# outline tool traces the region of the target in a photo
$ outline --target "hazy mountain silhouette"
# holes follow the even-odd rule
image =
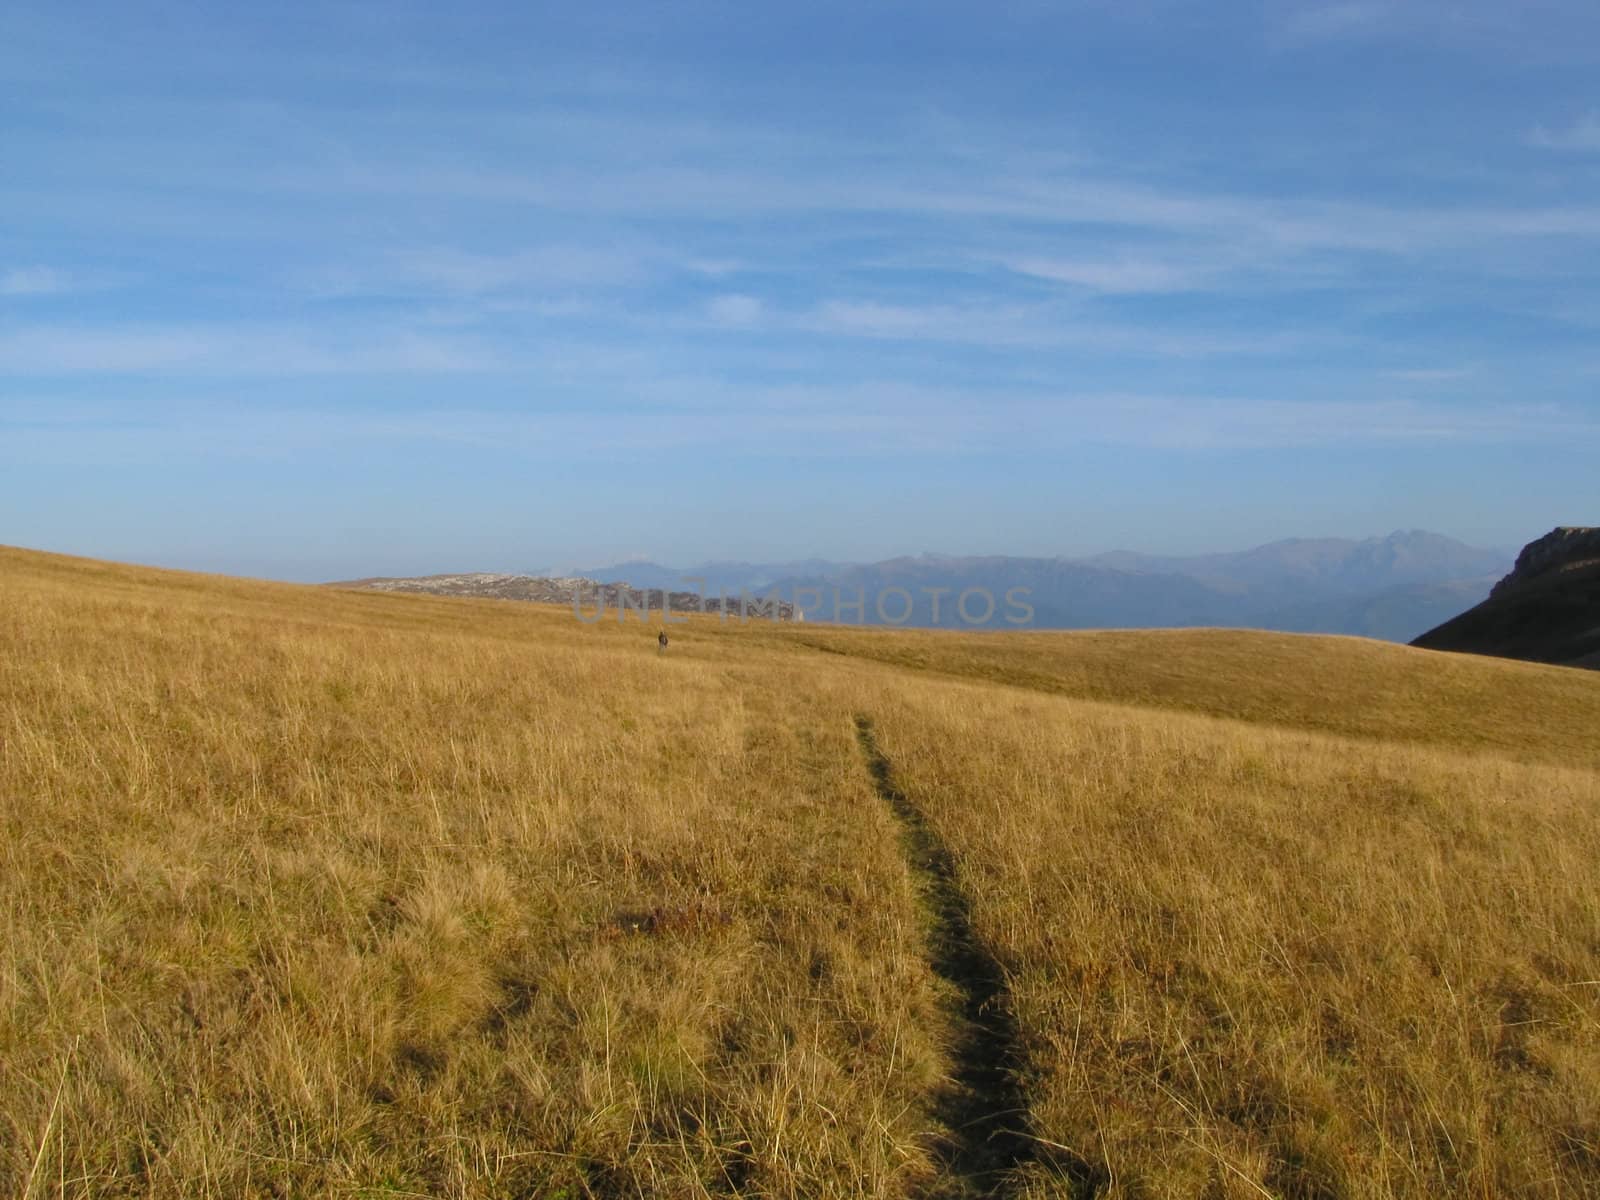
[[[1153,556],[1121,551],[1080,559],[926,554],[861,565],[816,559],[774,563],[711,562],[681,569],[652,563],[624,563],[581,571],[583,575],[645,587],[686,588],[685,577],[706,578],[709,593],[765,592],[775,586],[790,600],[798,589],[820,589],[820,619],[920,625],[968,625],[956,607],[961,592],[974,588],[993,595],[996,607],[985,625],[1005,629],[1020,610],[1005,603],[1006,591],[1027,588],[1033,628],[1248,626],[1292,631],[1346,633],[1406,641],[1487,595],[1493,579],[1510,567],[1511,556],[1501,551],[1478,549],[1434,533],[1403,530],[1378,539],[1289,539],[1238,552],[1192,556]],[[895,587],[912,593],[910,619],[898,621],[907,604]],[[950,589],[940,600],[937,621],[929,589]],[[982,615],[986,604],[969,597],[968,616]],[[858,596],[866,603],[859,614],[849,606]],[[836,612],[835,589],[846,609]]]

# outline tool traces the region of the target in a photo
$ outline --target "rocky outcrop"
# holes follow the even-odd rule
[[[1556,528],[1550,533],[1525,546],[1518,556],[1512,571],[1497,583],[1491,592],[1491,596],[1500,596],[1552,571],[1569,570],[1600,561],[1600,527],[1569,526]]]
[[[1419,637],[1412,645],[1424,648],[1490,655],[1563,665],[1600,668],[1600,527],[1560,527],[1523,548],[1512,571],[1497,584],[1486,601]]]
[[[603,611],[610,620],[629,613],[631,619],[665,610],[675,613],[705,612],[747,619],[795,620],[793,604],[762,595],[730,596],[634,587],[624,581],[604,582],[585,577],[546,577],[499,573],[466,573],[396,578],[372,578],[335,583],[328,586],[443,596],[488,598],[573,606],[589,619]]]

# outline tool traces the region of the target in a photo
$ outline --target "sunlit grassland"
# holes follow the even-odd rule
[[[548,612],[154,577],[11,558],[4,572],[0,872],[0,1088],[5,1154],[0,1192],[178,1194],[387,1190],[432,1194],[702,1194],[749,1188],[791,1195],[896,1194],[927,1166],[919,1112],[938,1071],[932,1001],[893,821],[874,801],[846,728],[818,708],[795,665],[758,672],[727,655],[656,657],[652,637],[588,630]]]
[[[1004,971],[1033,1156],[1003,1186],[1015,1195],[1072,1195],[1071,1161],[1093,1168],[1086,1185],[1115,1196],[1587,1196],[1600,1187],[1600,675],[1417,652],[1359,641],[1235,633],[961,635],[690,621],[661,656],[651,630],[528,605],[333,591],[149,571],[0,549],[0,1193],[42,1195],[908,1196],[975,1186],[949,1174],[942,1118],[955,1037],[951,984],[932,971],[926,890],[856,745],[854,719],[869,716],[898,785],[949,850],[985,949]]]
[[[885,698],[877,720],[881,745],[956,855],[984,937],[1006,969],[1028,1059],[1027,1092],[1034,1132],[1096,1163],[1108,1196],[1269,1195],[1298,1197],[1579,1196],[1600,1186],[1600,783],[1592,772],[1378,746],[1168,714],[1143,715],[1059,700],[940,687],[939,693]]]
[[[1530,761],[1600,768],[1600,687],[1592,674],[1534,664],[1426,651],[1366,639],[1230,630],[1117,630],[1051,633],[961,634],[810,625],[788,636],[818,649],[930,673],[983,680],[1076,698],[1238,719],[1254,723],[1317,730],[1358,738],[1406,742]]]

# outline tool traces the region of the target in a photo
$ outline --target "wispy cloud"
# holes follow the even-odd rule
[[[724,294],[713,298],[707,305],[707,314],[713,323],[726,326],[745,327],[753,326],[763,315],[766,309],[763,301],[756,297],[744,294]]]
[[[1473,367],[1440,367],[1438,368],[1413,368],[1389,370],[1382,372],[1383,377],[1412,383],[1448,383],[1470,378],[1476,373]]]
[[[1588,443],[1600,440],[1600,419],[1585,411],[1549,404],[1484,406],[1474,407],[1397,398],[1377,401],[1207,400],[1191,403],[1132,401],[1123,410],[1124,419],[1137,414],[1150,423],[1143,435],[1136,434],[1137,423],[1125,423],[1118,427],[1145,444],[1187,449],[1265,449],[1328,446],[1406,446],[1466,444],[1538,443],[1555,437]]]
[[[329,450],[386,443],[485,450],[537,460],[652,459],[693,450],[835,458],[971,453],[1010,454],[1106,446],[1198,453],[1310,448],[1534,444],[1554,438],[1573,444],[1600,444],[1600,418],[1580,409],[1553,404],[1464,405],[1407,398],[1339,401],[1252,398],[1200,394],[1049,391],[1001,397],[958,389],[910,386],[892,381],[839,388],[734,385],[712,379],[686,377],[649,383],[623,409],[552,409],[430,406],[409,411],[247,404],[210,397],[122,408],[34,405],[34,411],[0,410],[0,460],[165,461],[172,456],[276,458],[314,448]],[[736,400],[739,420],[699,419],[706,414],[725,414]]]
[[[1594,8],[1580,0],[1525,0],[1514,5],[1495,0],[1278,0],[1268,9],[1269,39],[1280,48],[1289,50],[1378,40],[1405,41],[1434,49],[1464,50],[1544,63],[1594,60]]]
[[[1278,30],[1281,41],[1294,45],[1372,36],[1393,28],[1394,5],[1356,0],[1356,2],[1311,4],[1291,13],[1282,22]]]
[[[74,290],[74,280],[68,273],[44,266],[25,266],[0,270],[0,296],[21,297],[55,295]]]
[[[258,179],[252,186],[287,196],[321,194],[462,203],[672,226],[682,222],[785,221],[806,217],[835,221],[918,222],[1101,232],[1129,231],[1188,239],[1266,264],[1305,252],[1371,252],[1406,256],[1476,251],[1488,239],[1600,236],[1600,204],[1425,202],[1411,205],[1303,194],[1289,196],[1177,179],[1162,181],[1128,177],[1111,164],[1066,164],[1002,148],[968,158],[943,159],[936,153],[913,162],[863,163],[846,177],[836,170],[799,168],[740,155],[747,131],[735,125],[728,128],[722,162],[667,166],[597,163],[566,172],[358,163],[340,169]],[[457,262],[447,255],[423,268],[444,279],[500,279],[507,268],[493,263]],[[857,146],[843,138],[832,150],[831,161],[857,163]],[[684,256],[686,264],[717,259],[702,251]],[[1047,261],[1056,255],[1012,256]]]
[[[297,277],[323,295],[418,294],[471,296],[510,292],[533,292],[566,287],[601,288],[636,284],[650,272],[647,252],[616,247],[558,244],[490,252],[471,252],[449,247],[389,250],[362,264],[321,268]]]
[[[34,326],[0,332],[0,371],[34,375],[72,375],[90,373],[208,373],[226,376],[475,371],[490,369],[498,363],[497,353],[480,343],[403,331],[383,331],[318,333],[292,327],[190,324],[169,326],[117,327]]]
[[[810,311],[788,318],[796,329],[839,336],[894,341],[936,342],[999,348],[1074,348],[1144,357],[1271,356],[1338,341],[1337,334],[1259,330],[1245,336],[1226,330],[1171,326],[1153,322],[1112,322],[1050,305],[993,304],[947,305],[913,305],[836,299],[823,302]]]
[[[582,377],[619,383],[660,369],[661,355],[683,337],[737,330],[760,336],[764,347],[750,360],[778,370],[793,356],[785,352],[817,338],[849,343],[912,343],[941,358],[970,349],[1048,353],[1062,351],[1143,359],[1271,358],[1349,341],[1334,331],[1258,330],[1248,333],[1147,320],[1109,320],[1059,305],[1014,303],[918,304],[838,297],[787,309],[748,293],[726,293],[674,312],[551,302],[505,308],[495,305],[420,310],[401,322],[338,316],[321,325],[178,322],[169,324],[23,325],[0,332],[0,372],[42,377],[129,374],[202,375],[233,378],[414,373],[523,373],[553,381]],[[872,361],[840,349],[831,369],[847,377]],[[582,332],[539,328],[528,321],[575,321]]]
[[[1092,291],[1113,294],[1167,293],[1193,290],[1203,286],[1214,274],[1200,265],[1145,259],[1117,259],[1101,261],[1042,258],[1017,258],[1005,261],[1004,265],[1016,273],[1053,282],[1073,285]]]
[[[1600,111],[1591,111],[1580,116],[1570,125],[1553,129],[1541,125],[1534,128],[1528,136],[1529,143],[1540,148],[1563,151],[1590,152],[1600,152]]]

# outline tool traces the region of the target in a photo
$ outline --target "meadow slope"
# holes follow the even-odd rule
[[[1252,1196],[1600,1196],[1600,675],[1335,639],[1229,632],[965,635],[690,621],[658,656],[652,627],[581,624],[561,608],[305,588],[163,572],[0,548],[0,1193],[28,1196]]]

